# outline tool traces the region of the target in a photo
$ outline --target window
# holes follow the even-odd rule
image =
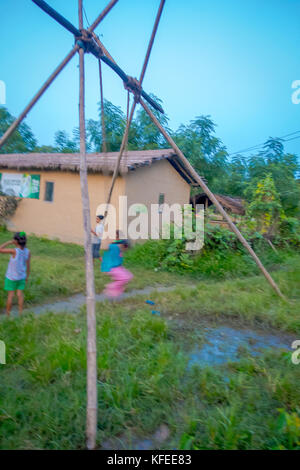
[[[159,213],[162,213],[163,211],[163,206],[165,202],[165,194],[161,193],[159,195],[159,202],[158,200],[159,208]]]
[[[53,182],[46,182],[45,192],[45,196],[44,201],[51,202],[53,202],[54,184]]]

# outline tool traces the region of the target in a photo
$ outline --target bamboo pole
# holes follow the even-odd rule
[[[46,81],[30,102],[19,116],[6,131],[3,135],[0,140],[0,149],[7,140],[24,119],[33,107],[59,74],[70,61],[74,56],[78,50],[78,46],[74,46],[74,48],[70,52],[54,71]]]
[[[85,112],[85,79],[84,56],[84,51],[82,48],[79,49],[80,79],[79,116],[80,124],[80,176],[84,231],[85,258],[86,270],[86,298],[87,320],[87,401],[86,424],[86,443],[88,449],[94,449],[96,445],[97,421],[97,368],[96,345],[96,328],[95,305],[94,268],[93,264],[91,240],[91,230],[90,207],[88,188],[86,152]],[[79,27],[83,28],[82,5],[82,0],[79,0],[78,6],[79,14]]]
[[[221,205],[202,179],[194,169],[171,137],[159,122],[155,116],[142,99],[140,103],[151,119],[174,150],[184,166],[190,173],[215,205],[219,211],[239,240],[247,250],[252,257],[267,280],[276,293],[283,299],[286,300],[279,288],[261,262],[254,251],[245,239]]]
[[[111,10],[115,5],[118,1],[119,0],[111,0],[109,3],[88,29],[89,32],[91,32],[95,30],[100,23]]]
[[[0,139],[0,149],[7,140],[12,134],[24,119],[51,84],[68,63],[74,56],[79,49],[80,48],[76,45],[59,65],[36,94],[22,112],[19,116],[11,125],[6,131]],[[107,6],[101,13],[94,22],[87,30],[92,33],[94,30],[109,12],[118,1],[119,0],[112,0]]]
[[[153,45],[154,41],[157,31],[165,1],[166,0],[161,0],[159,8],[156,17],[155,21],[150,40],[148,46],[142,70],[140,77],[140,84],[142,84],[145,74],[146,70],[149,60]]]
[[[95,41],[102,51],[106,57],[108,57],[115,65],[116,63],[103,44],[100,40],[98,36],[94,33],[92,35]]]

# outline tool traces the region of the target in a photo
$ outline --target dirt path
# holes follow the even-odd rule
[[[43,314],[48,312],[59,313],[78,313],[85,304],[86,300],[84,294],[78,294],[68,298],[64,300],[57,301],[24,309],[24,313],[28,313],[30,312],[38,315]],[[167,287],[163,286],[156,287],[150,287],[139,290],[132,290],[123,294],[118,300],[122,300],[140,295],[146,295],[150,294],[154,292],[166,292],[174,290],[176,286]],[[96,302],[104,302],[108,298],[103,294],[96,294]],[[16,306],[12,311],[13,316],[17,314]]]

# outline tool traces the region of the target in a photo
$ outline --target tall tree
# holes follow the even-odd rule
[[[111,152],[118,151],[121,145],[123,135],[126,124],[126,118],[121,108],[114,105],[107,100],[104,100],[104,118],[106,134],[107,151]],[[101,152],[102,146],[102,135],[101,112],[101,108],[99,105],[99,120],[96,121],[91,119],[87,121],[87,131],[88,141],[92,149],[97,152]]]
[[[241,155],[237,155],[232,158],[231,162],[227,166],[227,170],[224,175],[224,182],[222,185],[224,189],[224,193],[229,195],[243,197],[245,190],[247,186],[248,170],[247,159]]]
[[[18,128],[11,136],[8,140],[0,150],[0,153],[21,153],[32,152],[36,149],[37,142],[30,128],[26,123],[22,123]],[[9,112],[6,108],[0,106],[0,138],[14,121],[15,119]]]
[[[283,208],[287,215],[295,215],[299,214],[300,187],[296,179],[299,166],[296,155],[288,153],[285,153],[284,145],[282,139],[269,138],[264,145],[263,150],[256,155],[250,157],[248,169],[249,171],[249,181],[256,182],[256,183],[267,175],[271,175],[280,198]]]
[[[65,131],[57,131],[55,134],[55,139],[54,137],[56,151],[62,153],[70,153],[79,152],[78,139],[78,137],[76,140],[69,137],[68,133]]]
[[[227,171],[227,151],[221,140],[214,135],[216,126],[209,116],[199,116],[186,126],[181,124],[174,137],[177,144],[182,150],[199,174],[203,175],[213,192],[224,192],[224,183]]]
[[[166,148],[169,146],[166,142],[157,128],[153,123],[146,112],[141,108],[139,108],[133,121],[131,131],[129,135],[128,147],[131,149],[141,150],[150,149]],[[169,131],[168,127],[168,123],[169,119],[165,114],[161,114],[159,111],[152,109],[153,113],[160,123],[162,125]],[[153,94],[150,96],[158,103],[162,104],[162,101]]]
[[[249,186],[247,190],[250,194],[249,194],[251,202],[247,208],[247,214],[256,221],[256,230],[263,234],[268,239],[272,239],[278,229],[281,215],[283,215],[283,211],[279,196],[276,190],[272,176],[269,174],[256,184],[254,181]]]

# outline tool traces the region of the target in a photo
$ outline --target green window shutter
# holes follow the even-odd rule
[[[52,182],[46,182],[45,195],[45,196],[44,200],[48,202],[52,202],[53,201],[54,189],[54,183]]]

